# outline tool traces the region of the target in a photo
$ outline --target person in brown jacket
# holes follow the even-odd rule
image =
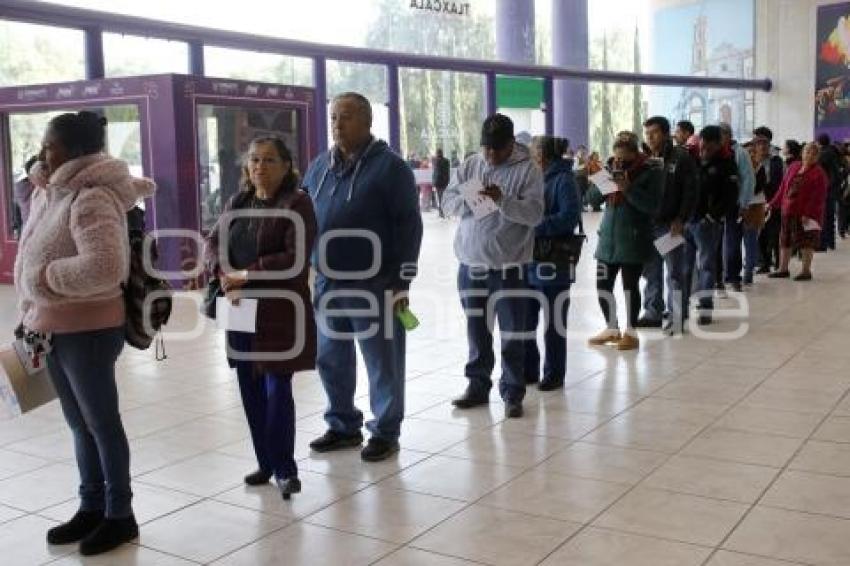
[[[299,188],[299,177],[294,170],[290,152],[280,138],[264,137],[252,141],[247,155],[241,191],[231,198],[207,239],[206,260],[210,274],[219,279],[228,299],[236,305],[243,299],[258,299],[255,333],[227,331],[227,353],[230,366],[235,368],[259,469],[245,477],[245,483],[252,486],[265,484],[274,476],[284,500],[301,490],[294,454],[295,440],[295,408],[291,384],[293,372],[314,369],[316,356],[316,330],[308,281],[309,259],[316,233],[316,221],[311,198]]]

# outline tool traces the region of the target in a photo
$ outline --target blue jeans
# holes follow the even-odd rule
[[[256,457],[261,471],[274,474],[279,480],[298,476],[298,471],[294,456],[296,411],[292,391],[292,373],[256,373],[254,363],[249,361],[236,361],[236,369],[240,391]],[[250,351],[253,335],[240,332],[228,332],[227,336],[231,347],[239,351]]]
[[[338,281],[319,276],[316,282],[316,313],[319,326],[317,368],[329,401],[329,406],[325,413],[325,420],[332,431],[347,435],[357,434],[363,425],[363,414],[354,404],[356,381],[355,339],[359,346],[368,372],[370,407],[376,418],[365,424],[367,429],[374,437],[393,442],[399,439],[404,414],[406,335],[404,328],[393,314],[386,316],[387,302],[385,295],[388,281],[380,277],[364,281]],[[322,308],[322,300],[328,294],[327,304]],[[356,294],[367,294],[373,301]],[[335,297],[329,293],[341,293]]]
[[[717,260],[718,248],[723,236],[723,224],[702,220],[687,224],[685,232],[686,244],[684,267],[685,275],[684,281],[683,306],[686,315],[690,302],[690,298],[694,291],[700,292],[699,307],[706,314],[710,314],[714,307],[713,296],[716,280]]]
[[[495,366],[495,356],[493,348],[493,337],[494,319],[487,316],[488,310],[492,310],[498,320],[501,338],[502,373],[499,388],[502,398],[507,401],[521,401],[525,394],[524,364],[525,356],[525,341],[516,337],[504,336],[504,332],[513,333],[525,332],[526,326],[526,298],[505,296],[500,298],[488,309],[494,294],[503,291],[527,291],[522,267],[514,267],[501,270],[491,270],[476,268],[461,264],[458,275],[458,287],[461,297],[461,302],[467,318],[467,333],[469,352],[469,360],[465,367],[465,374],[469,380],[469,387],[474,395],[486,396],[492,387],[491,375]]]
[[[759,229],[752,227],[743,227],[743,241],[745,254],[744,271],[744,280],[750,284],[753,279],[753,274],[756,267],[759,263],[761,258],[760,255]]]
[[[662,318],[665,306],[664,297],[664,269],[666,265],[667,307],[674,325],[681,322],[684,316],[683,295],[686,284],[685,279],[684,263],[686,252],[686,245],[681,245],[662,257],[657,251],[653,249],[653,257],[644,265],[643,276],[646,281],[644,292],[644,306],[646,318],[659,322]],[[669,233],[669,226],[655,226],[653,235],[656,239]]]
[[[743,265],[742,247],[743,235],[743,225],[739,220],[738,209],[726,216],[724,229],[723,252],[723,263],[725,275],[725,283],[741,283],[741,272]]]
[[[48,356],[49,371],[65,418],[73,434],[76,459],[81,481],[79,491],[81,502],[80,509],[87,511],[104,511],[108,518],[125,518],[132,515],[129,445],[119,412],[118,395],[115,378],[115,364],[124,346],[124,327],[92,331],[53,335],[53,350]]]
[[[548,318],[544,320],[545,326],[544,336],[545,354],[543,369],[542,381],[549,383],[564,383],[566,372],[567,348],[566,336],[562,333],[567,329],[568,312],[570,304],[569,293],[570,285],[557,284],[559,285],[531,285],[531,289],[542,294],[547,306]],[[525,345],[524,368],[524,376],[529,379],[540,377],[540,354],[536,340],[526,340]],[[527,330],[535,333],[539,322],[539,315],[542,305],[540,300],[528,298],[526,309]]]

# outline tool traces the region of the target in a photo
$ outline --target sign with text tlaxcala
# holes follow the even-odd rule
[[[458,16],[471,16],[470,2],[459,2],[447,0],[410,0],[409,8],[428,12]]]

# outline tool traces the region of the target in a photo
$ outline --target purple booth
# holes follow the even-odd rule
[[[38,152],[45,124],[58,113],[88,109],[107,116],[109,154],[127,160],[133,173],[153,178],[158,186],[156,197],[145,203],[147,228],[159,231],[160,270],[172,272],[170,279],[181,279],[184,286],[192,286],[198,251],[195,241],[211,227],[228,197],[237,191],[241,174],[241,157],[253,137],[272,134],[283,138],[292,152],[295,166],[303,171],[319,147],[314,131],[316,109],[313,89],[274,84],[171,74],[15,87],[0,89],[0,147],[8,149],[0,158],[0,236],[2,243],[0,262],[0,282],[10,283],[21,224],[20,207],[13,196],[13,183],[23,176],[23,166],[28,157]]]

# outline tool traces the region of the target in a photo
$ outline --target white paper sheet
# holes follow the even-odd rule
[[[807,218],[803,223],[803,231],[816,231],[822,229],[818,222],[811,218]]]
[[[662,256],[666,255],[681,245],[685,243],[685,240],[683,236],[676,236],[668,232],[668,233],[658,238],[654,241],[655,247]]]
[[[251,333],[256,333],[257,299],[253,299],[241,298],[238,305],[234,305],[225,297],[220,297],[216,299],[216,320],[218,328],[222,330],[237,331]]]
[[[619,188],[608,171],[602,170],[589,177],[589,181],[595,185],[603,196],[619,191]]]
[[[483,183],[477,179],[471,179],[460,186],[460,191],[465,201],[473,213],[474,218],[478,220],[498,211],[498,207],[494,201],[490,198],[479,194],[484,188]]]

